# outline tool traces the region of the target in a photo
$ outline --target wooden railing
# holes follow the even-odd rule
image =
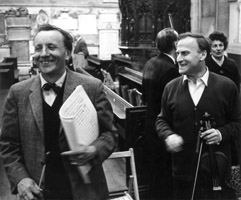
[[[142,152],[144,147],[143,144],[144,128],[146,113],[146,106],[142,105],[141,97],[142,95],[141,91],[142,83],[142,73],[135,70],[131,68],[132,63],[130,59],[122,56],[117,55],[113,61],[107,66],[105,62],[103,62],[95,56],[90,56],[88,59],[89,64],[101,73],[102,73],[102,80],[104,85],[104,89],[107,97],[112,107],[114,115],[115,124],[118,130],[119,137],[118,138],[118,146],[119,150],[124,151],[133,148],[136,155],[135,157],[140,194],[146,194],[148,190],[148,173],[145,165],[143,162],[143,154]],[[93,76],[93,72],[89,74]],[[112,79],[114,75],[114,79]]]

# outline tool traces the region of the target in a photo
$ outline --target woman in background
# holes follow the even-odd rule
[[[210,41],[211,39],[211,51],[210,55],[206,60],[206,65],[208,66],[209,70],[216,73],[227,77],[231,79],[237,86],[240,91],[240,76],[239,71],[237,65],[234,60],[231,59],[227,57],[224,53],[228,46],[228,42],[227,38],[224,34],[224,33],[217,31],[213,31],[209,36]]]

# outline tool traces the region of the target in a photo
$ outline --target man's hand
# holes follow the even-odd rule
[[[215,129],[211,128],[213,129],[209,129],[201,133],[200,136],[202,138],[206,141],[206,143],[210,145],[213,144],[219,144],[221,142],[222,138],[222,136],[219,130]]]
[[[97,152],[97,150],[95,146],[81,145],[78,149],[77,151],[69,151],[61,153],[61,155],[66,156],[68,156],[69,159],[71,164],[74,165],[84,165],[86,164],[92,159],[96,156]]]
[[[171,134],[173,135],[168,136],[165,141],[166,142],[167,150],[171,152],[178,152],[182,150],[183,141],[182,137],[176,134]]]
[[[37,184],[30,178],[24,178],[18,183],[17,188],[20,200],[38,200],[43,199],[43,196],[41,190]]]

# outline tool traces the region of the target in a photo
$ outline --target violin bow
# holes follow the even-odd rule
[[[174,29],[173,21],[172,14],[170,13],[168,13],[168,16],[171,28]]]
[[[199,131],[197,143],[196,153],[198,153],[198,157],[196,169],[195,174],[193,186],[191,200],[195,199],[194,198],[195,191],[196,187],[197,180],[199,168],[201,157],[203,144],[203,140],[200,137],[200,135],[202,131],[202,129],[199,130]]]

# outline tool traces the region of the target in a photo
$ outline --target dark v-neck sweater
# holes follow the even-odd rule
[[[46,162],[45,181],[45,198],[51,198],[53,197],[58,199],[71,197],[72,194],[70,186],[70,182],[65,169],[62,163],[60,154],[59,139],[60,119],[58,113],[63,101],[63,86],[60,93],[57,96],[52,106],[49,106],[44,100],[43,107],[44,120],[45,140],[45,149],[46,153],[49,152]]]
[[[229,79],[210,72],[208,83],[208,87],[205,87],[204,91],[197,105],[195,107],[189,92],[187,83],[182,81],[182,77],[176,79],[169,83],[166,88],[163,95],[163,100],[162,113],[157,118],[156,128],[159,136],[165,140],[168,136],[174,132],[181,136],[184,140],[183,151],[179,152],[173,154],[173,172],[175,177],[186,179],[191,179],[195,163],[196,153],[195,154],[198,132],[201,126],[201,121],[205,112],[209,113],[222,134],[222,142],[214,147],[218,150],[222,152],[230,159],[230,146],[229,141],[233,135],[238,135],[239,131],[239,116],[238,99],[239,101],[237,90],[234,85]]]

